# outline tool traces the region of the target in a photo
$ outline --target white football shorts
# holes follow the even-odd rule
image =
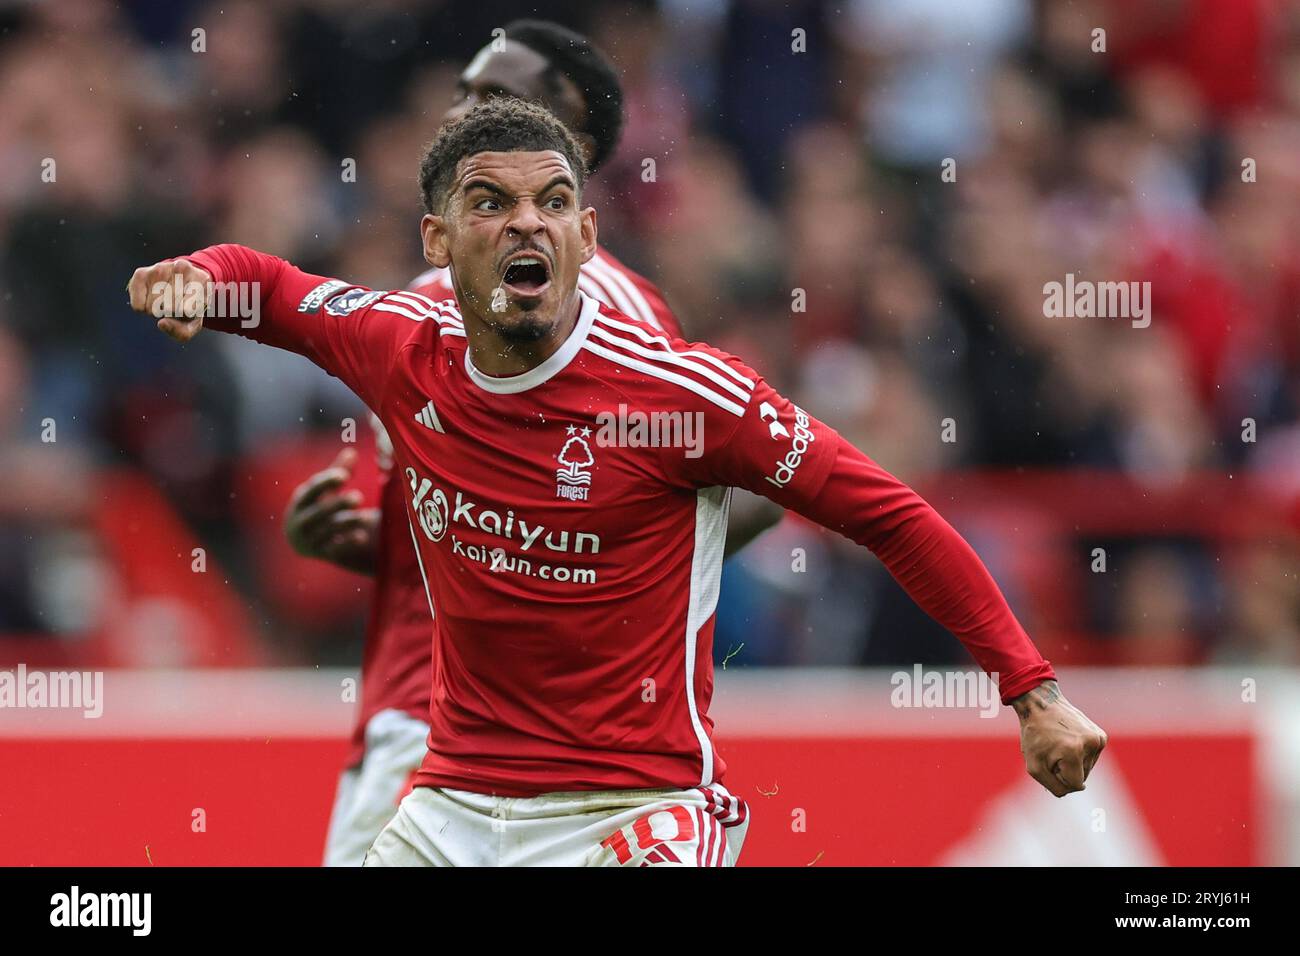
[[[748,826],[748,806],[717,783],[707,787],[684,790],[601,791],[552,793],[530,798],[505,798],[445,788],[416,787],[402,801],[394,817],[377,838],[365,859],[365,866],[735,866]]]
[[[393,817],[403,796],[426,754],[429,725],[401,711],[389,709],[375,714],[367,724],[365,732],[365,749],[362,763],[343,772],[340,778],[327,835],[324,860],[324,866],[362,866],[367,850]]]

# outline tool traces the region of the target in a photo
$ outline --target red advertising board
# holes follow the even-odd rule
[[[871,683],[802,676],[780,683],[770,674],[752,681],[731,680],[719,703],[719,747],[729,766],[727,786],[749,802],[753,813],[741,865],[1249,865],[1269,862],[1269,802],[1254,725],[1225,718],[1209,706],[1183,721],[1100,710],[1112,742],[1084,792],[1056,800],[1024,773],[1012,715],[986,721],[970,714],[902,712],[845,702],[875,699]],[[341,705],[335,676],[250,672],[211,677],[109,674],[103,718],[9,710],[0,717],[0,865],[312,865],[319,861],[351,708]],[[114,686],[132,702],[112,705]]]

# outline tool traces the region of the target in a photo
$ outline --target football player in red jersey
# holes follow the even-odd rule
[[[435,621],[429,746],[414,787],[366,855],[372,865],[731,865],[740,851],[748,819],[746,805],[722,787],[725,765],[713,744],[711,643],[731,487],[748,488],[873,550],[914,600],[962,641],[1021,718],[1021,746],[1028,772],[1057,797],[1080,789],[1107,742],[1104,732],[1061,696],[1051,665],[1037,652],[974,551],[925,501],[831,429],[777,393],[739,359],[701,343],[686,344],[596,301],[578,288],[579,267],[596,253],[596,212],[582,205],[583,161],[580,146],[552,114],[518,99],[491,99],[440,131],[421,164],[425,259],[452,268],[456,299],[436,303],[414,293],[372,291],[341,280],[309,275],[274,257],[235,245],[220,245],[137,269],[128,286],[132,307],[155,317],[164,333],[187,342],[206,325],[305,355],[352,387],[387,428],[408,497],[409,527]],[[689,447],[633,438],[625,425],[632,414],[694,422],[703,442]],[[172,295],[175,285],[256,290],[257,315],[216,315],[200,297]]]
[[[360,492],[343,490],[355,462],[355,451],[345,448],[331,466],[308,479],[295,490],[288,507],[285,532],[299,554],[326,560],[375,578],[364,643],[360,703],[351,747],[340,779],[326,843],[325,865],[359,865],[375,836],[390,819],[425,753],[431,680],[429,609],[406,526],[404,485],[392,479],[389,439],[380,425],[376,428],[381,480],[378,507],[366,507]],[[504,27],[504,43],[494,41],[479,52],[460,75],[456,97],[442,122],[453,121],[489,96],[505,94],[540,102],[572,129],[592,173],[615,151],[623,122],[623,96],[618,76],[603,54],[585,38],[551,21],[519,20]],[[678,321],[655,285],[600,248],[579,271],[579,288],[588,295],[675,338],[683,336]],[[779,519],[782,511],[761,498],[745,493],[729,522],[728,553],[742,546]],[[455,296],[447,267],[431,269],[412,280],[407,289],[436,301]],[[429,427],[440,427],[430,411]]]

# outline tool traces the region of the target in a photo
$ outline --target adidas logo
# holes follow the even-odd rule
[[[414,417],[415,421],[427,428],[442,434],[446,434],[434,407],[434,403],[431,399]]]

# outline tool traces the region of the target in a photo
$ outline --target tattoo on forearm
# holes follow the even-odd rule
[[[1018,715],[1022,717],[1028,716],[1033,710],[1041,710],[1062,699],[1058,684],[1055,680],[1048,680],[1013,700],[1012,705]]]

